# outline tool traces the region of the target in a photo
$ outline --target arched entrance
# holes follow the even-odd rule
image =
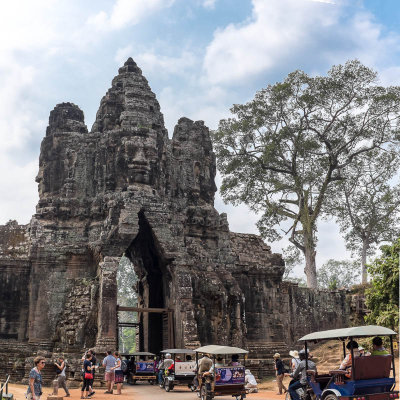
[[[132,262],[138,278],[137,290],[138,300],[138,310],[131,311],[142,311],[138,313],[139,339],[139,350],[157,353],[169,346],[174,342],[173,325],[173,313],[168,309],[170,296],[168,284],[170,280],[169,274],[166,267],[168,262],[162,257],[162,250],[145,216],[144,211],[140,211],[138,215],[139,219],[139,232],[126,251],[125,254]]]

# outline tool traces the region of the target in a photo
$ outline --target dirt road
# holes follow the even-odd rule
[[[96,393],[93,397],[94,400],[198,400],[197,394],[192,392],[187,388],[178,386],[173,391],[168,393],[156,386],[152,386],[147,384],[138,384],[134,386],[124,385],[121,396],[112,395],[108,394],[104,394],[104,388],[95,388]],[[259,393],[246,395],[248,400],[284,400],[284,396],[276,396],[274,391],[264,391]],[[14,400],[25,400],[26,386],[11,384],[9,387],[9,392],[14,394]],[[71,397],[63,399],[66,400],[80,400],[80,389],[70,389]],[[49,388],[44,388],[41,400],[47,400],[47,396],[50,395],[52,390]],[[233,400],[232,396],[224,396],[222,397],[217,397],[216,400]],[[63,395],[64,391],[61,389],[59,393]]]

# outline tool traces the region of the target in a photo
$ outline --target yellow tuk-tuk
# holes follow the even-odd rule
[[[199,354],[205,354],[209,355],[212,361],[212,373],[205,378],[203,373],[198,373],[199,389],[199,397],[203,400],[210,400],[217,396],[225,396],[230,395],[238,400],[246,398],[245,381],[245,356],[249,351],[240,348],[227,346],[215,345],[207,345],[195,349],[197,366],[199,363]],[[226,358],[229,355],[238,355],[238,362],[232,363],[236,365],[228,365]],[[223,366],[216,364],[216,359],[218,355],[224,359]],[[239,356],[243,356],[243,362],[239,361]]]

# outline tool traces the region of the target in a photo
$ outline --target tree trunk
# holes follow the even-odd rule
[[[304,234],[304,245],[305,267],[304,271],[307,279],[307,287],[317,289],[317,283],[316,262],[315,260],[316,256],[315,244],[314,241],[312,233],[310,235]]]
[[[361,255],[361,262],[362,280],[362,284],[366,284],[367,282],[367,270],[366,266],[367,258],[367,251],[369,248],[369,244],[367,239],[365,237],[363,240],[363,243]]]

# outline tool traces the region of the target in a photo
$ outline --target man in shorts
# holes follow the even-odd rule
[[[107,384],[107,390],[104,392],[107,394],[111,394],[113,393],[113,389],[115,378],[114,368],[116,364],[116,358],[112,355],[112,351],[107,351],[107,355],[104,359],[102,364],[105,368],[105,380]]]

